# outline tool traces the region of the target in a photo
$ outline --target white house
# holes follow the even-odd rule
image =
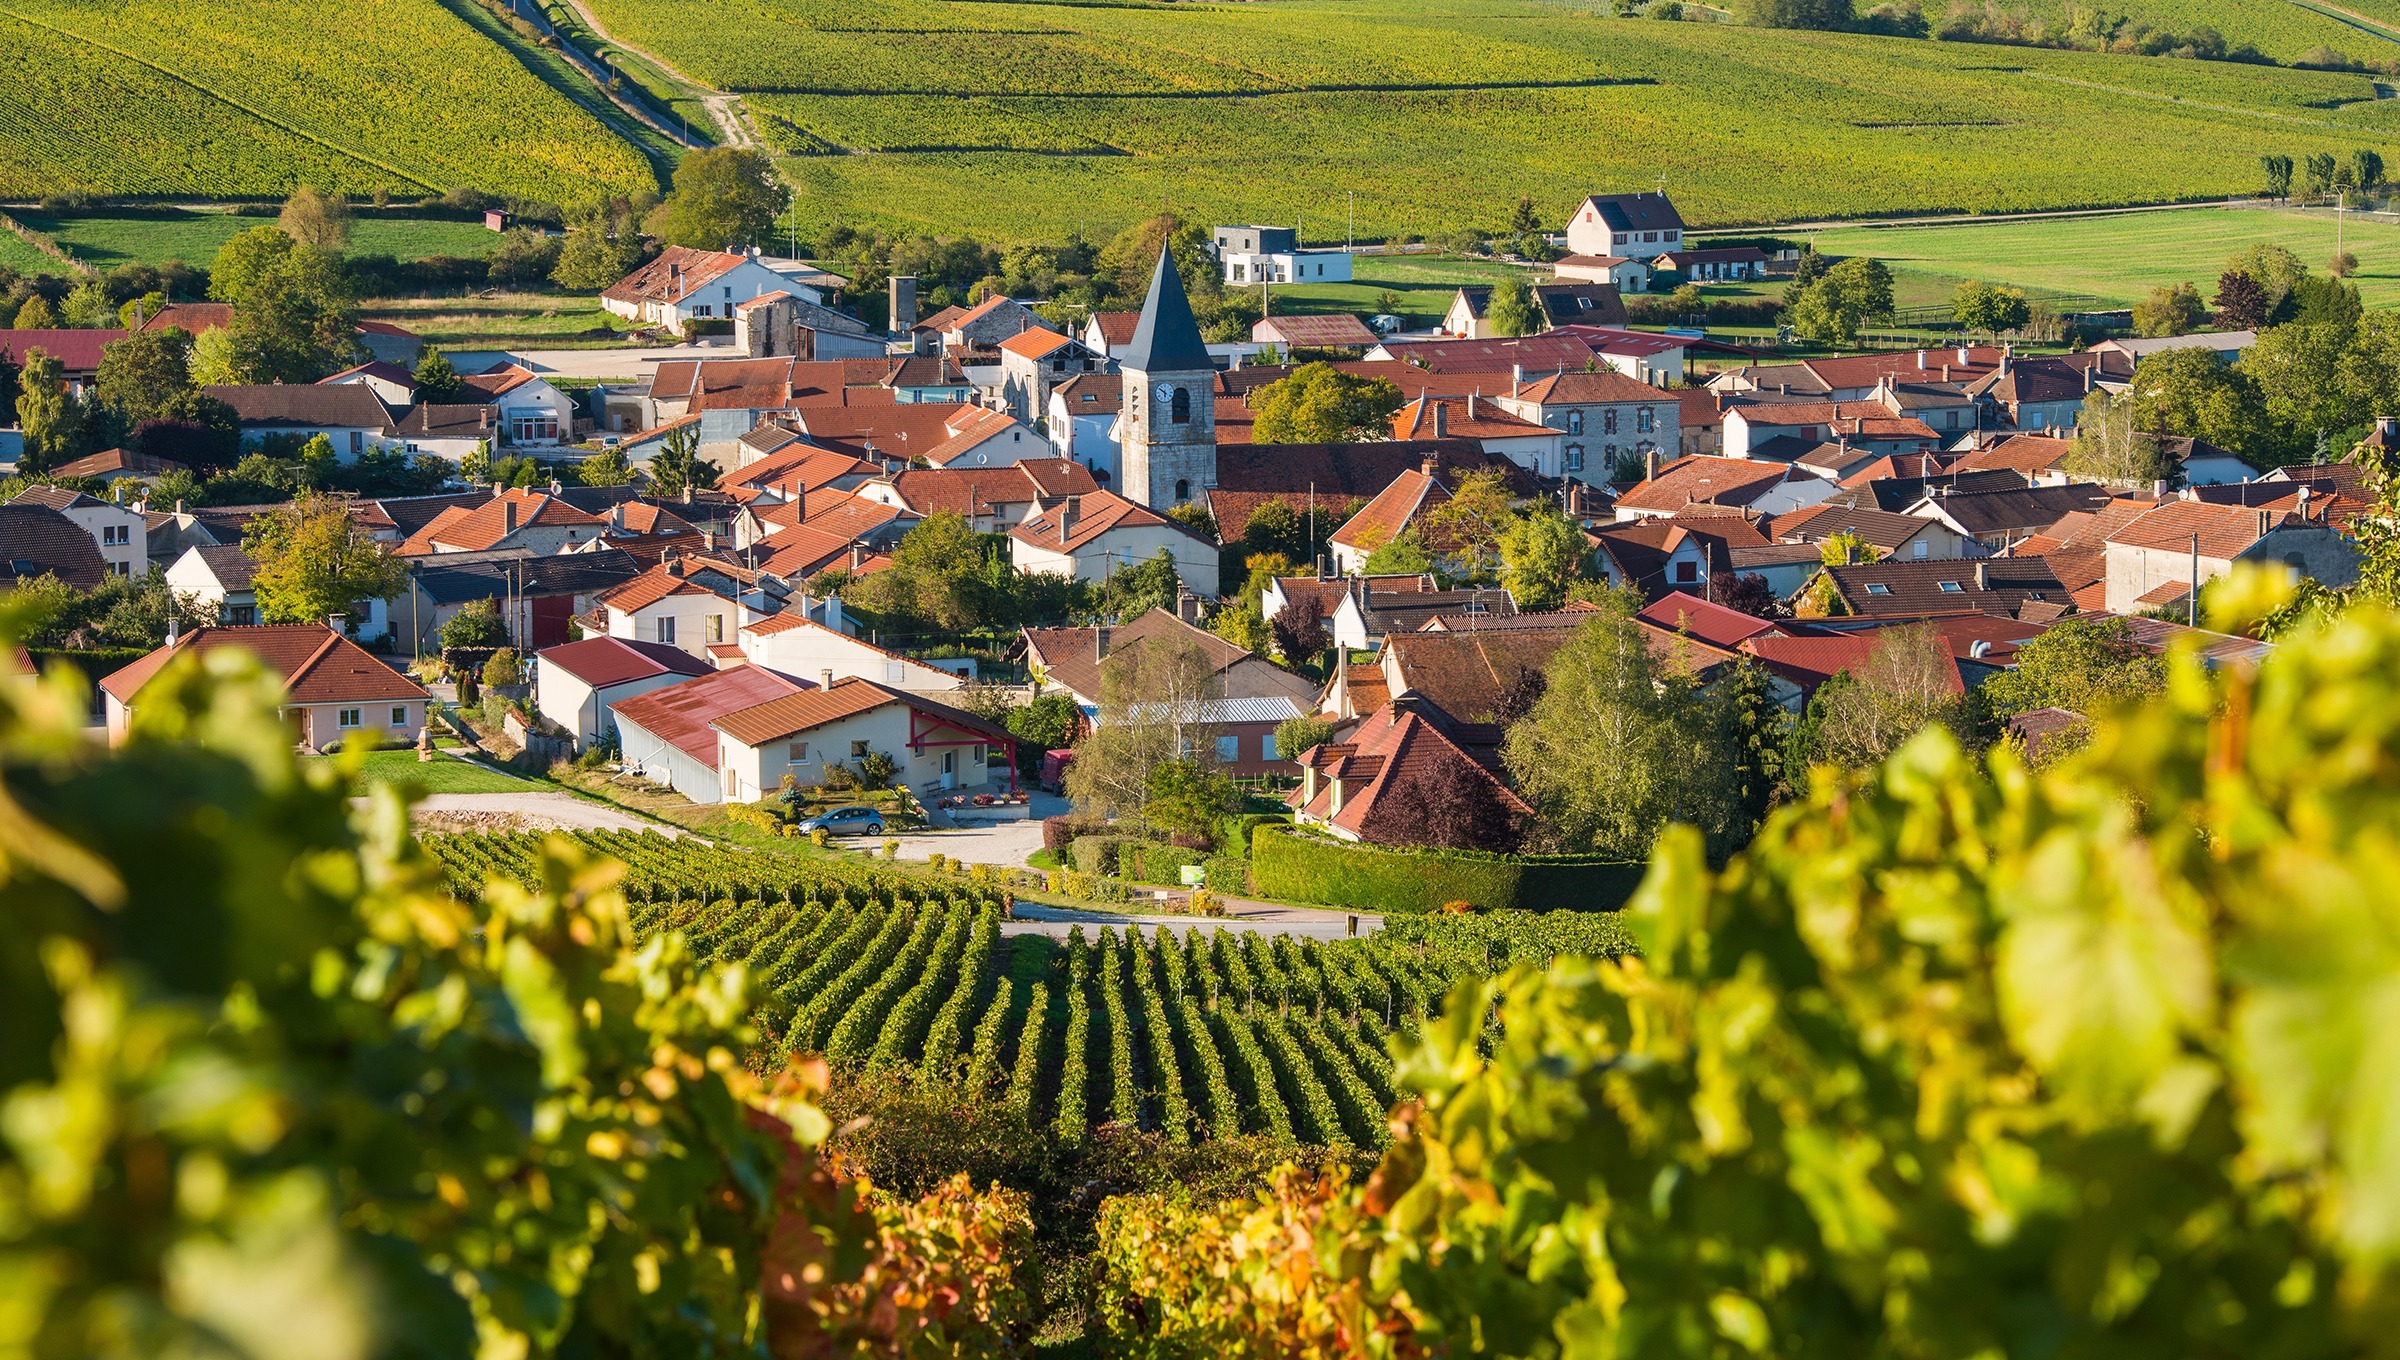
[[[605,617],[606,636],[679,647],[695,656],[708,657],[712,647],[738,648],[738,630],[777,611],[781,605],[755,583],[739,580],[734,570],[714,562],[675,556],[599,597],[597,604]]]
[[[1020,572],[1043,572],[1097,582],[1116,571],[1146,563],[1163,551],[1169,554],[1186,589],[1210,599],[1217,595],[1218,551],[1215,545],[1180,525],[1113,493],[1102,491],[1065,498],[1064,503],[1027,518],[1010,531],[1013,561]]]
[[[545,447],[574,442],[575,401],[532,371],[507,362],[462,378],[469,399],[494,407],[498,415],[494,423],[504,445]]]
[[[1566,227],[1568,250],[1575,255],[1649,260],[1679,250],[1686,226],[1670,200],[1661,193],[1589,196],[1578,204]]]
[[[238,417],[240,441],[245,448],[271,436],[326,437],[341,462],[350,462],[371,448],[381,449],[397,439],[391,412],[371,388],[362,384],[256,384],[206,386],[202,392],[231,406]]]
[[[792,676],[814,680],[828,690],[845,678],[867,679],[896,689],[918,692],[942,692],[962,688],[973,673],[973,658],[937,664],[904,657],[790,610],[743,626],[739,633],[739,646],[749,662]]]
[[[755,250],[739,253],[670,246],[658,256],[601,293],[602,306],[610,313],[648,325],[681,330],[691,320],[733,321],[738,304],[778,290],[815,305],[825,301],[822,290],[767,266]]]
[[[1055,452],[1079,463],[1097,475],[1105,473],[1111,483],[1118,478],[1119,447],[1114,430],[1123,405],[1122,379],[1098,374],[1075,377],[1051,390],[1045,430]]]
[[[1001,466],[1029,458],[1050,458],[1056,453],[1045,438],[1008,412],[965,406],[945,424],[950,437],[920,453],[927,463],[939,468],[969,468]]]
[[[1510,413],[1491,398],[1469,396],[1447,397],[1425,396],[1399,409],[1392,417],[1393,439],[1411,441],[1463,438],[1477,440],[1484,452],[1503,456],[1539,476],[1560,476],[1565,435],[1560,431]]]
[[[148,574],[148,523],[144,513],[81,493],[43,484],[25,488],[9,503],[40,506],[60,513],[91,536],[111,576],[138,577]]]
[[[257,604],[252,584],[257,564],[237,545],[191,546],[165,570],[163,579],[176,596],[188,596],[204,608],[213,612],[221,623],[243,627],[257,622]]]
[[[1301,247],[1297,230],[1275,225],[1217,226],[1213,232],[1213,248],[1225,271],[1224,283],[1234,285],[1349,282],[1352,278],[1352,255],[1346,250],[1308,250]]]
[[[396,410],[406,408],[417,401],[418,386],[411,372],[397,364],[379,360],[373,360],[319,380],[319,385],[359,385],[367,387],[388,407]]]
[[[610,707],[620,739],[621,762],[627,772],[666,786],[698,804],[711,805],[724,801],[724,782],[719,776],[718,734],[711,724],[728,714],[808,690],[808,686],[759,666],[741,665],[613,701]]]
[[[890,756],[898,767],[895,780],[929,803],[942,792],[992,792],[991,753],[1013,751],[1013,740],[1005,730],[961,710],[855,676],[822,688],[790,693],[713,719],[721,797],[728,802],[755,802],[779,787],[787,774],[802,786],[823,786],[831,766],[855,767],[872,752]],[[1014,759],[1005,763],[1013,777]]]
[[[549,648],[537,653],[534,684],[537,712],[574,735],[579,749],[601,741],[618,731],[611,705],[650,691],[714,672],[714,667],[677,647],[600,636]]]

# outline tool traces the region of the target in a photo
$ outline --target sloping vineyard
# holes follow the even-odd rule
[[[1327,1146],[1380,1147],[1395,1088],[1385,1038],[1432,1015],[1456,981],[1561,952],[1620,953],[1626,937],[1611,917],[1500,915],[1456,921],[1420,919],[1364,939],[1325,943],[1226,930],[1072,932],[1067,940],[1000,938],[1001,891],[969,879],[915,877],[832,861],[801,861],[643,834],[582,832],[574,838],[593,851],[623,860],[629,913],[639,934],[681,931],[697,957],[746,966],[762,999],[755,1020],[769,1051],[817,1052],[844,1066],[960,1083],[1016,1107],[1030,1124],[1072,1144],[1103,1123],[1134,1125],[1176,1142],[1253,1133]],[[456,893],[472,897],[488,880],[531,881],[541,838],[522,834],[426,837]],[[1010,950],[1035,950],[1036,969],[1008,967]]]

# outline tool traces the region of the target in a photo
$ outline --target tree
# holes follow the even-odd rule
[[[1530,196],[1520,196],[1513,209],[1508,229],[1512,235],[1525,236],[1539,232],[1542,228],[1540,216]]]
[[[1785,613],[1781,600],[1765,577],[1756,573],[1725,572],[1712,573],[1708,581],[1710,602],[1763,619],[1783,617]]]
[[[504,233],[487,258],[488,278],[494,286],[510,288],[536,287],[549,279],[562,254],[561,240],[544,232],[526,228],[514,228]]]
[[[1160,762],[1151,768],[1145,781],[1146,797],[1141,809],[1143,820],[1167,831],[1191,838],[1207,839],[1220,819],[1239,806],[1239,792],[1233,781],[1214,761],[1214,742],[1204,733],[1189,746],[1194,754]]]
[[[1929,625],[1919,624],[1879,630],[1864,662],[1818,687],[1795,731],[1787,766],[1795,771],[1824,763],[1856,771],[1882,762],[1923,729],[1939,724],[1963,724],[1964,703],[1956,688],[1959,674],[1944,638]]]
[[[2303,166],[2304,192],[2313,197],[2327,195],[2334,187],[2338,167],[2336,159],[2330,152],[2318,152],[2306,156]]]
[[[2328,273],[2334,280],[2345,280],[2355,275],[2359,267],[2359,262],[2355,253],[2345,249],[2337,252],[2328,263]]]
[[[1196,643],[1171,634],[1137,641],[1109,652],[1101,662],[1101,696],[1091,730],[1075,747],[1076,756],[1065,776],[1065,792],[1085,811],[1111,817],[1139,812],[1151,797],[1151,773],[1160,766],[1192,756],[1205,761],[1213,757],[1213,743],[1202,740],[1209,731],[1216,701],[1223,697],[1223,677]]]
[[[1590,548],[1581,527],[1545,500],[1536,508],[1513,519],[1501,536],[1500,549],[1504,564],[1503,581],[1519,609],[1532,612],[1555,610],[1565,603],[1569,586],[1585,577]]]
[[[621,448],[609,448],[581,460],[578,465],[578,479],[586,486],[612,487],[630,485],[633,479],[633,472]]]
[[[154,290],[122,302],[118,307],[117,328],[132,332],[140,331],[148,320],[155,317],[167,305],[168,297],[163,291]]]
[[[2154,355],[2139,361],[2132,384],[2136,428],[2156,436],[2201,438],[2260,464],[2272,462],[2285,437],[2270,421],[2256,383],[2238,366],[2229,366],[2204,349],[2186,349]]]
[[[2265,191],[2265,196],[2277,199],[2288,198],[2291,189],[2294,167],[2293,159],[2289,155],[2270,154],[2259,157]]]
[[[229,404],[189,387],[158,405],[152,418],[137,424],[132,431],[135,444],[146,454],[176,461],[199,471],[229,467],[239,460],[239,416]]]
[[[979,533],[956,511],[942,511],[927,516],[903,536],[892,552],[892,565],[860,580],[849,598],[854,604],[899,623],[903,621],[926,628],[952,631],[984,623],[989,611],[989,594],[982,568],[995,550],[989,536]]]
[[[1152,558],[1110,572],[1102,585],[1100,608],[1103,615],[1130,622],[1156,608],[1173,612],[1184,590],[1174,556],[1163,546]]]
[[[348,365],[357,352],[357,302],[339,257],[322,248],[298,243],[279,228],[262,226],[235,236],[220,249],[210,273],[210,297],[231,304],[232,316],[223,331],[223,352],[209,351],[204,362],[196,355],[195,369],[212,368],[221,360],[236,381],[255,383],[308,383]]]
[[[1223,294],[1222,267],[1214,258],[1211,237],[1206,227],[1168,211],[1121,230],[1100,253],[1095,264],[1099,276],[1106,281],[1115,300],[1130,306],[1138,305],[1145,296],[1161,249],[1171,250],[1179,274],[1198,314],[1210,312]]]
[[[405,565],[356,526],[349,500],[312,491],[249,522],[242,548],[256,563],[253,582],[262,622],[319,622],[336,613],[354,613],[359,603],[396,597],[407,580]]]
[[[777,176],[770,158],[763,152],[722,146],[685,153],[673,175],[671,193],[648,217],[647,231],[669,244],[710,251],[770,240],[776,220],[790,199],[790,192]]]
[[[1332,643],[1326,628],[1322,606],[1317,597],[1312,594],[1291,599],[1270,621],[1275,652],[1288,664],[1296,666],[1308,664]]]
[[[1441,759],[1410,764],[1399,772],[1361,838],[1380,844],[1501,853],[1514,853],[1523,838],[1522,813],[1505,799],[1492,779],[1462,756],[1445,753]]]
[[[442,624],[439,637],[444,650],[476,650],[509,646],[511,641],[506,622],[501,618],[496,600],[485,598],[469,601]]]
[[[2360,148],[2353,151],[2350,162],[2353,184],[2363,191],[2371,191],[2383,184],[2385,172],[2383,159],[2377,151],[2366,148]]]
[[[15,407],[24,442],[19,465],[20,473],[36,473],[86,452],[87,424],[82,403],[69,389],[61,362],[38,347],[28,350],[19,381],[20,391]]]
[[[1427,548],[1423,534],[1414,528],[1410,528],[1373,547],[1359,567],[1363,575],[1420,575],[1434,571],[1434,558]]]
[[[2364,423],[2373,412],[2361,408],[2358,397],[2343,381],[2345,364],[2350,358],[2356,330],[2349,322],[2291,322],[2266,329],[2235,367],[2257,389],[2272,427],[2288,432],[2283,444],[2288,449],[2313,440],[2318,431],[2339,431]],[[2369,401],[2387,401],[2389,394],[2371,394]]]
[[[1954,314],[1958,323],[1969,331],[1995,335],[2001,332],[2021,330],[2031,318],[2030,304],[2023,290],[1971,280],[1959,286],[1954,299]]]
[[[193,390],[189,366],[192,337],[179,328],[131,334],[104,347],[94,383],[95,404],[105,413],[112,441],[124,442],[141,423],[162,418],[173,402]]]
[[[62,305],[61,312],[68,326],[81,329],[104,329],[114,325],[118,319],[106,291],[96,280],[87,279],[70,290]]]
[[[2059,708],[2090,716],[2111,715],[2157,699],[2165,690],[2170,672],[2165,659],[2135,643],[2124,619],[2058,619],[2038,637],[2018,647],[2013,668],[1990,677],[1977,692],[1979,700],[1997,715],[2007,716],[2042,708]]]
[[[1296,760],[1307,751],[1332,739],[1337,727],[1336,723],[1324,716],[1305,715],[1284,720],[1273,733],[1277,755],[1284,760]]]
[[[640,266],[647,254],[640,223],[651,204],[619,197],[583,209],[570,220],[568,233],[560,248],[550,277],[563,288],[594,293],[611,286]]]
[[[1050,750],[1069,748],[1081,728],[1082,716],[1073,697],[1067,693],[1054,692],[1036,696],[1026,703],[1009,707],[1002,724],[1017,740],[1016,751],[1020,775],[1031,776],[1039,771],[1043,755]]]
[[[2176,468],[2161,440],[2139,430],[2134,419],[2138,401],[2129,394],[2120,396],[2097,390],[2085,399],[2064,467],[2077,478],[2140,488],[2171,478]]]
[[[1490,334],[1501,337],[1520,337],[1536,334],[1547,328],[1547,322],[1538,301],[1524,279],[1512,272],[1503,276],[1492,285],[1486,304],[1485,317]]]
[[[59,328],[60,322],[57,314],[46,297],[38,293],[28,297],[18,309],[11,327],[18,330],[39,330]]]
[[[459,404],[464,398],[466,389],[462,379],[449,359],[437,349],[428,348],[420,359],[413,375],[418,388],[417,397],[422,402],[433,404]]]
[[[1819,543],[1819,561],[1826,566],[1856,565],[1878,561],[1884,556],[1883,550],[1867,541],[1857,529],[1844,528],[1829,535]]]
[[[311,186],[301,185],[286,201],[279,216],[277,227],[293,241],[323,251],[338,254],[348,244],[351,215],[349,204],[342,196],[321,194]]]
[[[1253,394],[1254,440],[1260,444],[1335,443],[1390,439],[1392,415],[1405,404],[1405,396],[1390,380],[1378,377],[1358,377],[1343,372],[1327,362],[1310,363]]]
[[[1213,543],[1218,539],[1217,525],[1213,515],[1207,507],[1198,501],[1189,501],[1171,507],[1166,514],[1168,520],[1188,530],[1196,536]]]
[[[1270,655],[1273,647],[1272,632],[1258,605],[1254,601],[1250,603],[1230,602],[1218,608],[1210,620],[1209,627],[1211,632],[1235,645],[1260,656]]]
[[[195,338],[189,360],[189,369],[194,384],[202,386],[239,384],[244,378],[232,333],[223,326],[205,330]]]
[[[2187,282],[2170,286],[2163,285],[2153,288],[2149,295],[2132,309],[2132,318],[2137,334],[2146,337],[2164,337],[2188,334],[2206,324],[2208,316],[2195,287]]]
[[[1837,31],[1848,27],[1854,18],[1851,0],[1734,0],[1732,7],[1737,22],[1760,27]]]
[[[2264,325],[2268,314],[2268,301],[2263,285],[2246,272],[2228,270],[2220,275],[2214,302],[2217,326],[2229,330],[2256,330]]]
[[[0,412],[14,413],[17,399],[21,393],[21,367],[13,356],[5,350],[0,350]]]
[[[1505,476],[1495,470],[1470,472],[1458,477],[1446,497],[1429,504],[1414,529],[1426,548],[1458,578],[1480,581],[1492,580],[1501,563],[1503,537],[1518,518]]]
[[[1730,831],[1730,811],[1694,772],[1718,767],[1708,706],[1694,678],[1662,661],[1637,613],[1641,599],[1629,590],[1600,593],[1597,611],[1545,666],[1546,689],[1527,715],[1507,730],[1501,755],[1517,790],[1538,809],[1568,850],[1639,860],[1669,823],[1683,822],[1706,827],[1720,838]]]
[[[1887,266],[1872,258],[1856,257],[1826,268],[1821,276],[1798,292],[1787,312],[1787,321],[1801,337],[1827,344],[1848,344],[1864,324],[1889,321],[1895,315],[1891,276]]]
[[[718,476],[717,467],[698,456],[698,431],[694,426],[686,425],[669,432],[661,442],[661,447],[646,465],[654,493],[662,497],[679,496],[688,491],[714,489]]]

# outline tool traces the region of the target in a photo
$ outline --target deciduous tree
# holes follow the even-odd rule
[[[244,551],[257,563],[252,582],[263,622],[317,622],[339,612],[357,617],[358,604],[397,596],[408,578],[404,565],[356,525],[348,499],[312,491],[249,522],[243,540]]]
[[[714,465],[698,455],[699,440],[696,428],[688,425],[669,432],[662,440],[660,450],[644,465],[656,494],[665,497],[679,496],[688,490],[714,489],[719,473]]]
[[[1582,528],[1545,499],[1523,514],[1515,516],[1502,533],[1499,547],[1504,566],[1503,581],[1519,609],[1538,612],[1557,609],[1566,601],[1569,587],[1585,578],[1590,549]]]
[[[1216,701],[1223,697],[1223,678],[1197,644],[1170,633],[1121,646],[1102,658],[1100,707],[1090,732],[1075,745],[1076,757],[1066,774],[1065,792],[1087,811],[1110,816],[1139,812],[1151,797],[1150,774],[1161,765],[1190,758],[1213,762],[1214,744],[1208,741]]]
[[[2133,307],[2132,318],[2137,334],[2147,337],[2164,337],[2188,334],[2206,324],[2208,316],[2195,287],[2188,283],[2156,286],[2147,297]]]
[[[770,240],[776,219],[791,198],[764,152],[721,146],[686,153],[674,172],[672,190],[647,220],[648,232],[669,244],[707,250],[723,250]]]
[[[1502,337],[1520,337],[1536,334],[1547,328],[1547,322],[1539,303],[1524,278],[1511,271],[1493,284],[1486,303],[1485,320],[1491,334]]]
[[[1389,379],[1348,375],[1325,362],[1307,364],[1255,394],[1252,405],[1255,417],[1254,438],[1261,444],[1332,443],[1390,439],[1392,415],[1406,402],[1403,394]]]
[[[15,407],[24,442],[18,470],[24,473],[39,472],[88,451],[88,422],[82,403],[69,388],[61,361],[36,346],[28,351],[19,381],[20,391]]]
[[[2064,467],[2078,478],[2143,488],[2171,476],[2175,467],[2161,440],[2139,429],[2134,418],[2138,401],[2130,395],[2120,396],[2097,390],[2085,399]]]
[[[345,197],[321,193],[311,186],[302,185],[286,200],[278,219],[278,228],[295,242],[323,251],[338,254],[347,246],[352,212]]]

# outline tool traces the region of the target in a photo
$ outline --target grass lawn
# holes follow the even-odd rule
[[[1414,328],[1435,324],[1447,310],[1457,289],[1464,284],[1487,284],[1514,271],[1546,279],[1546,267],[1530,271],[1501,262],[1442,255],[1356,256],[1353,282],[1272,287],[1277,315],[1343,312],[1371,315],[1378,310],[1377,297],[1388,290],[1402,297],[1402,311]]]
[[[39,250],[12,231],[0,227],[0,266],[12,268],[23,274],[51,273],[60,275],[66,268],[58,261]]]
[[[438,753],[432,762],[420,762],[414,749],[395,749],[368,754],[360,781],[367,784],[418,784],[431,793],[493,793],[541,791],[544,785]],[[340,757],[323,757],[330,762]]]
[[[2335,252],[2337,223],[2330,211],[2197,208],[2117,216],[1915,226],[1838,228],[1814,234],[1818,250],[1835,255],[1869,254],[1892,265],[1899,305],[1928,305],[1947,301],[1959,282],[1971,278],[2038,287],[2045,292],[2086,293],[2122,306],[2137,302],[2156,286],[2190,281],[2208,298],[2227,259],[2256,243],[2280,244],[2292,250],[2313,269],[2323,270]],[[2352,212],[2341,226],[2342,243],[2361,263],[2355,281],[2369,306],[2400,304],[2400,221]]]
[[[177,259],[205,267],[228,239],[254,227],[273,224],[274,218],[242,216],[215,210],[172,209],[124,216],[45,216],[34,212],[17,215],[28,228],[55,236],[72,254],[99,269],[131,262],[158,264]],[[481,257],[489,253],[498,236],[477,223],[443,219],[398,219],[369,216],[354,220],[349,250],[361,254],[388,254],[405,260],[433,256]]]
[[[432,344],[452,348],[600,348],[620,344],[622,321],[603,311],[595,297],[558,294],[505,294],[489,297],[382,300],[363,309],[365,318],[400,324]]]

